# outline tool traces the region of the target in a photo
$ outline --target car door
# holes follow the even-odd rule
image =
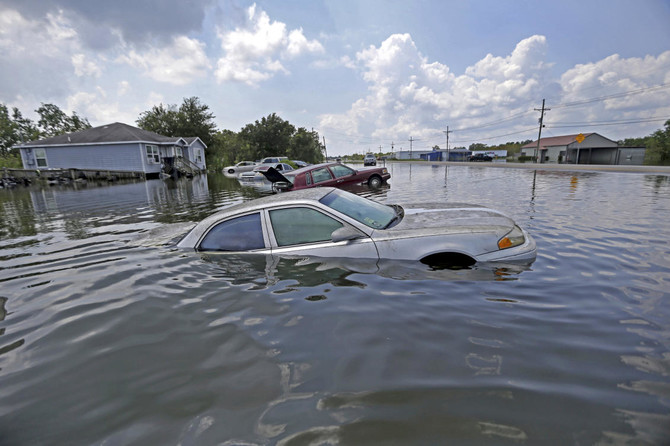
[[[358,183],[362,182],[363,180],[357,171],[341,164],[339,164],[330,166],[330,170],[331,170],[335,178],[336,185],[341,185],[345,184]]]
[[[254,212],[246,215],[230,218],[215,225],[206,232],[195,248],[199,251],[251,252],[270,254],[270,250],[267,247],[269,243],[266,236],[267,231],[264,229],[262,224],[263,218],[260,212]]]
[[[369,258],[378,258],[377,250],[371,238],[353,226],[322,210],[306,206],[289,206],[266,210],[266,224],[273,254],[286,255],[329,257]],[[332,233],[343,226],[359,234],[359,238],[335,242],[332,241]]]
[[[316,187],[337,187],[337,182],[330,170],[326,166],[314,169],[310,172],[313,182]]]

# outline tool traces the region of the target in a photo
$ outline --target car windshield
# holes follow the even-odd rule
[[[346,215],[373,229],[381,229],[386,227],[393,221],[396,216],[396,210],[392,207],[375,202],[354,194],[344,192],[340,190],[334,190],[320,200],[321,203]]]

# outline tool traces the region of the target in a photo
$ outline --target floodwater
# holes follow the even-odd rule
[[[470,270],[430,272],[423,265],[212,255],[176,251],[164,243],[181,234],[188,225],[220,209],[260,195],[219,174],[176,182],[152,181],[117,185],[95,184],[0,190],[0,445],[271,445],[600,444],[670,444],[670,176],[632,173],[558,172],[500,168],[391,163],[391,184],[375,192],[363,187],[355,192],[382,202],[457,201],[488,205],[509,213],[537,239],[538,259],[526,270],[476,266]]]

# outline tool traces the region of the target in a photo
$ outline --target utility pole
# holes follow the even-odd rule
[[[323,141],[324,151],[325,153],[326,161],[328,161],[327,151],[326,144],[325,136],[323,136]]]
[[[413,139],[410,135],[409,143],[410,141],[410,151],[409,158],[411,161],[412,157],[412,147]]]
[[[382,151],[382,145],[379,145],[379,154],[381,157]]]
[[[540,109],[533,109],[536,111],[540,111],[541,115],[539,119],[539,131],[537,145],[535,151],[535,162],[537,163],[538,156],[540,152],[540,146],[541,134],[543,126],[543,119],[545,111],[549,111],[551,109],[545,109],[545,99],[543,99],[542,104],[542,108]]]
[[[447,161],[449,161],[450,150],[449,149],[449,133],[451,133],[451,131],[449,131],[449,126],[447,126],[447,130],[442,132],[446,134],[446,141],[447,157]]]

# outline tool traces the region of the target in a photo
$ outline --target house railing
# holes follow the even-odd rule
[[[192,175],[197,173],[201,173],[202,171],[198,165],[187,159],[183,158],[175,158],[175,167],[180,170]]]

